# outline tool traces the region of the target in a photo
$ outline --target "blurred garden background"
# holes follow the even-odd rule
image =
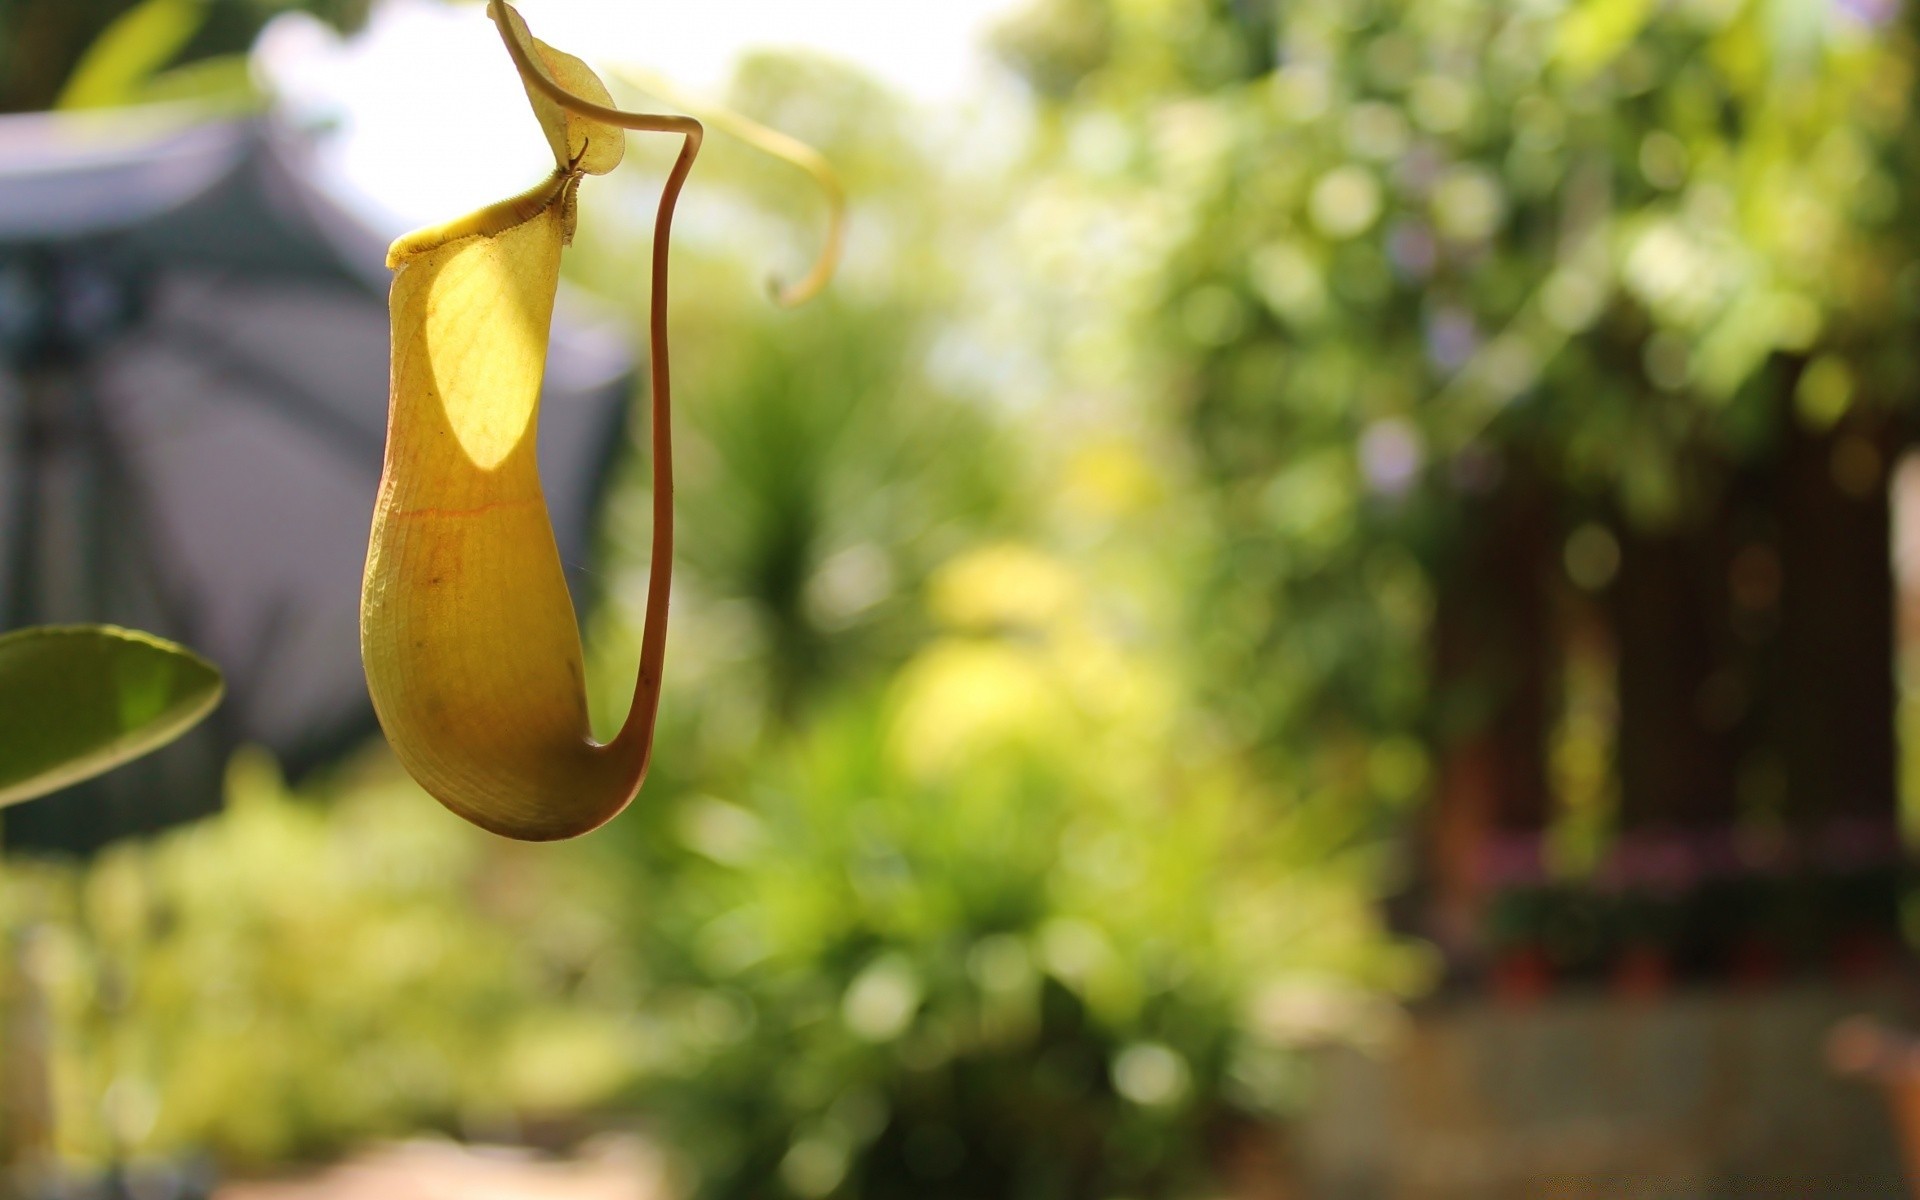
[[[529,1196],[596,1161],[621,1181],[585,1197],[1141,1200],[1152,1197],[1905,1195],[1890,1098],[1915,1071],[1895,1032],[1828,1062],[1827,1032],[1843,1016],[1913,1017],[1911,852],[1920,830],[1920,158],[1920,15],[1896,0],[1063,0],[705,5],[526,0],[535,33],[590,60],[630,106],[661,78],[819,147],[851,197],[846,261],[824,297],[793,311],[769,303],[766,278],[805,269],[826,210],[804,175],[716,134],[681,202],[673,285],[680,552],[658,757],[639,800],[602,832],[558,846],[508,844],[442,811],[392,763],[358,694],[299,716],[355,652],[296,591],[223,653],[252,557],[224,518],[181,519],[152,545],[125,531],[170,486],[116,442],[110,488],[76,465],[89,419],[163,444],[183,427],[46,400],[180,385],[141,338],[211,294],[237,347],[277,309],[237,288],[295,272],[273,225],[207,199],[249,188],[338,232],[254,374],[169,341],[193,370],[298,390],[326,364],[298,314],[379,311],[383,240],[505,196],[541,178],[547,151],[480,4],[432,0],[0,0],[0,375],[0,620],[137,620],[206,651],[238,681],[218,729],[80,793],[9,809],[0,828],[0,1141],[19,1197],[407,1197],[327,1168],[407,1137],[526,1148],[559,1179],[418,1194]],[[642,371],[587,366],[643,347],[653,201],[674,147],[636,136],[621,172],[586,184],[550,370],[615,415],[576,438],[579,547],[569,548],[599,729],[618,727],[637,658],[649,536]],[[209,128],[241,148],[117,225],[75,230],[9,198],[106,163],[162,163]],[[144,561],[200,539],[239,565],[127,590],[94,561]],[[376,471],[386,351],[376,340],[357,364]],[[374,478],[347,475],[341,524],[363,548]],[[350,443],[368,431],[318,400],[295,425]],[[248,493],[213,493],[209,513],[263,513]],[[293,495],[295,475],[257,471],[245,486]],[[304,526],[261,537],[305,555]]]

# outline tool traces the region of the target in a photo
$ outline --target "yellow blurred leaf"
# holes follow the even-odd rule
[[[54,103],[59,110],[107,107],[131,103],[140,98],[142,87],[185,46],[205,21],[208,10],[203,0],[145,0],[113,21],[89,47]]]

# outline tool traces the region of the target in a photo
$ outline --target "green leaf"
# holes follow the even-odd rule
[[[148,81],[181,51],[203,24],[208,11],[204,0],[145,0],[110,23],[88,48],[54,103],[59,110],[108,107],[135,102]]]
[[[181,647],[145,633],[108,626],[48,626],[30,628],[0,636],[0,807],[27,800],[89,778],[164,745],[192,727],[216,705],[225,687],[217,668]]]

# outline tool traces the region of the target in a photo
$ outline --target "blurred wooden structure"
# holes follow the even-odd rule
[[[1424,839],[1424,887],[1413,923],[1449,950],[1459,984],[1532,987],[1558,982],[1711,981],[1870,971],[1900,955],[1899,881],[1904,865],[1898,810],[1896,586],[1889,470],[1909,436],[1890,419],[1857,413],[1817,432],[1786,412],[1771,450],[1751,462],[1689,462],[1672,486],[1698,494],[1665,525],[1652,529],[1519,465],[1467,502],[1466,538],[1438,580],[1433,659],[1438,711],[1454,723],[1434,731],[1439,780]],[[1566,797],[1561,760],[1574,734],[1605,745],[1570,748],[1603,761],[1605,796]],[[1601,730],[1570,730],[1570,679],[1603,676]],[[1571,820],[1604,832],[1596,861],[1569,864],[1561,829]],[[1576,563],[1580,537],[1598,543],[1598,563]],[[1605,814],[1569,813],[1569,803],[1605,804]]]

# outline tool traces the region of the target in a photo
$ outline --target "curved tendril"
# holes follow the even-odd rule
[[[810,145],[727,108],[693,99],[667,80],[651,72],[629,67],[616,69],[615,74],[633,86],[676,107],[698,112],[707,123],[766,154],[806,172],[816,183],[828,204],[828,231],[821,250],[807,274],[792,284],[782,285],[777,278],[769,282],[776,302],[784,306],[795,306],[813,298],[827,285],[836,269],[844,246],[847,200],[840,177],[826,157]]]
[[[651,439],[654,450],[652,501],[652,547],[635,699],[616,741],[636,737],[646,744],[645,757],[650,760],[652,735],[659,706],[665,649],[674,542],[670,372],[667,334],[668,252],[674,207],[700,148],[704,131],[700,121],[684,116],[632,113],[587,101],[559,85],[521,42],[501,10],[501,0],[489,0],[489,10],[518,72],[561,107],[606,124],[637,131],[682,134],[683,145],[664,183],[656,216],[650,275],[649,349],[651,392]]]

